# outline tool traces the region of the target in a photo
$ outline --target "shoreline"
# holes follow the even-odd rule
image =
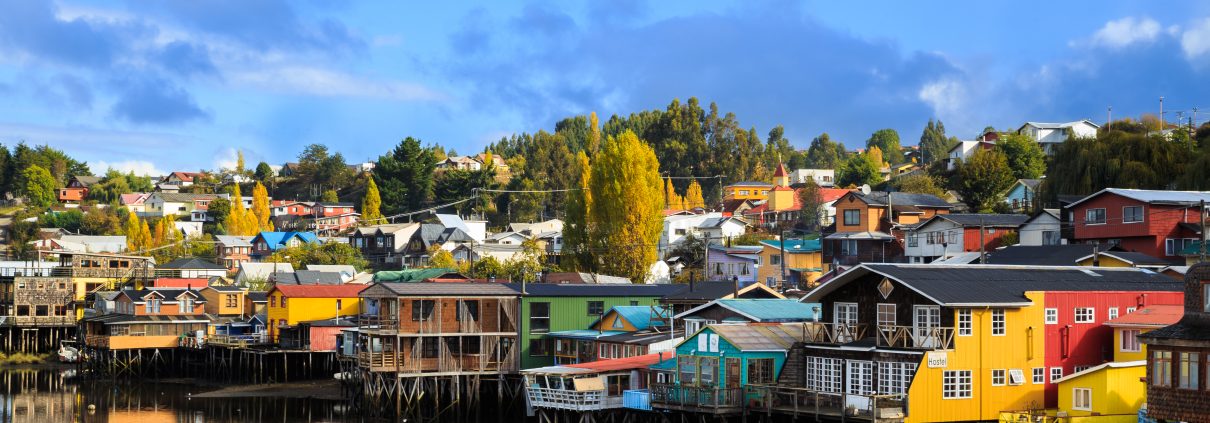
[[[223,399],[228,398],[241,398],[264,397],[310,399],[340,401],[346,399],[340,394],[339,380],[329,379],[327,380],[266,384],[232,385],[201,393],[187,395],[187,397],[200,399],[213,398]]]

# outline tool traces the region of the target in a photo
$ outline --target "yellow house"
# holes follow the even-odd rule
[[[1135,252],[1113,251],[1103,251],[1086,256],[1077,260],[1077,264],[1081,266],[1116,267],[1126,267],[1147,268],[1158,271],[1172,264],[1164,260],[1141,253]]]
[[[200,290],[201,295],[206,299],[205,313],[216,316],[241,316],[245,314],[246,301],[244,299],[246,292],[244,289],[238,287],[225,285],[208,286]]]
[[[762,201],[766,199],[769,191],[773,186],[772,184],[754,181],[744,181],[729,185],[723,187],[724,200],[747,200]]]
[[[1146,386],[1142,380],[1146,375],[1146,360],[1138,361],[1107,363],[1058,379],[1058,411],[1072,417],[1084,417],[1078,420],[1084,422],[1111,423],[1132,423],[1138,421],[1138,411],[1146,398]]]
[[[295,326],[300,322],[314,321],[341,317],[356,316],[359,312],[360,302],[358,293],[367,286],[355,284],[335,285],[283,285],[275,285],[267,294],[269,302],[267,314],[270,339],[276,341],[282,326]]]
[[[760,265],[757,269],[757,280],[763,283],[767,286],[776,287],[784,278],[788,285],[803,288],[811,287],[823,274],[820,243],[818,239],[810,240],[788,239],[784,242],[785,248],[784,255],[782,254],[783,242],[779,240],[761,240]],[[786,275],[783,279],[783,267]],[[783,255],[785,261],[783,266]]]
[[[1105,325],[1113,328],[1114,332],[1113,345],[1113,357],[1115,362],[1122,362],[1146,360],[1147,354],[1145,345],[1139,341],[1138,336],[1144,333],[1176,323],[1183,317],[1184,311],[1182,305],[1150,305],[1106,322]]]

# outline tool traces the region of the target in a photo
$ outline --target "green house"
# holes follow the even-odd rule
[[[555,365],[555,343],[545,335],[554,332],[585,329],[602,317],[607,311],[616,306],[657,306],[660,299],[668,295],[685,289],[685,285],[591,284],[527,284],[521,297],[519,345],[521,349],[521,370]],[[514,283],[509,285],[520,291],[521,284]]]

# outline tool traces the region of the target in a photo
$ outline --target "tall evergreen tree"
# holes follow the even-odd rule
[[[944,125],[940,120],[936,120],[930,119],[923,131],[920,137],[919,145],[924,162],[920,165],[926,165],[946,158],[948,151],[953,145],[950,140],[946,137]]]
[[[904,159],[898,133],[893,129],[881,129],[873,133],[866,143],[867,148],[877,147],[883,152],[885,161],[892,165],[902,163]]]
[[[832,141],[827,133],[823,133],[813,139],[806,153],[806,167],[818,169],[839,169],[846,158],[846,153],[843,145]]]
[[[408,136],[387,155],[380,156],[373,173],[377,185],[380,191],[384,208],[384,213],[393,215],[405,211],[417,209],[431,199],[433,188],[433,173],[436,163],[433,159],[432,149],[422,148],[420,140]]]

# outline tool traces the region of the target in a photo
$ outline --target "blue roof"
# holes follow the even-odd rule
[[[739,313],[750,316],[761,322],[783,322],[811,320],[815,318],[815,308],[819,307],[819,303],[803,303],[793,299],[718,299],[716,303]]]
[[[821,241],[818,239],[805,240],[799,239],[788,239],[783,242],[786,246],[785,251],[789,253],[802,253],[819,252],[821,249]],[[761,243],[776,249],[782,249],[783,241],[779,240],[762,240]]]
[[[298,237],[302,242],[309,243],[313,243],[318,242],[318,238],[316,234],[312,232],[276,232],[262,231],[252,241],[254,244],[258,238],[264,240],[269,250],[274,251],[285,247],[287,242],[294,237]]]
[[[547,333],[547,337],[575,338],[588,339],[596,339],[602,337],[625,334],[630,333],[623,331],[606,331],[586,330],[572,330],[553,332]]]
[[[676,369],[676,361],[675,359],[676,355],[675,351],[670,351],[664,354],[663,360],[656,363],[647,368],[654,370],[667,371],[671,371]]]
[[[649,329],[652,325],[652,321],[656,319],[665,319],[672,316],[666,307],[660,306],[656,307],[648,306],[615,306],[609,311],[617,313],[639,331]],[[661,320],[654,322],[656,326],[666,326],[665,322]],[[589,325],[594,327],[600,319]]]

